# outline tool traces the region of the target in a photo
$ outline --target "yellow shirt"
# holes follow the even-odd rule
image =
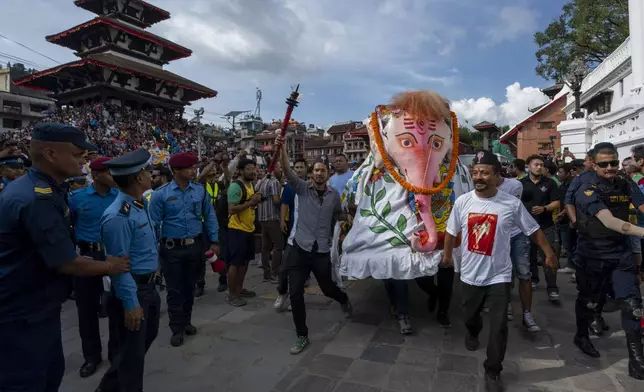
[[[229,221],[228,228],[239,230],[251,233],[255,231],[255,207],[251,207],[241,212],[230,216]],[[241,196],[241,190],[237,183],[232,183],[228,189],[228,203],[239,203]],[[250,198],[255,192],[252,184],[243,183],[246,191],[246,201],[250,199]]]

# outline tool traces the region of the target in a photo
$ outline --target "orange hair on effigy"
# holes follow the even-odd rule
[[[392,99],[391,103],[386,106],[391,111],[398,109],[406,112],[416,119],[441,118],[450,121],[451,117],[450,109],[448,101],[437,93],[430,90],[420,90],[397,93]]]

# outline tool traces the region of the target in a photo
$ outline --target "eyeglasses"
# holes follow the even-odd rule
[[[613,161],[608,161],[598,162],[595,164],[601,168],[606,168],[610,165],[612,167],[619,167],[620,162],[618,161],[620,160],[611,160]]]

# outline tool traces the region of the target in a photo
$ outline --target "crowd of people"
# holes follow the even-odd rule
[[[177,347],[199,330],[191,323],[194,298],[205,294],[206,259],[219,276],[218,292],[227,291],[226,302],[234,307],[242,307],[257,294],[244,286],[247,270],[256,256],[255,238],[260,237],[260,264],[265,284],[275,284],[279,295],[273,306],[277,312],[291,310],[297,337],[290,354],[300,354],[309,344],[304,290],[312,274],[324,294],[338,302],[343,313],[351,318],[353,308],[330,256],[333,232],[341,229],[337,222],[351,222],[356,210],[342,208],[340,195],[354,174],[345,155],[337,154],[330,163],[319,161],[310,166],[303,158],[290,162],[281,136],[274,143],[282,152],[277,162],[255,159],[244,150],[233,157],[206,144],[201,162],[193,152],[199,144],[183,120],[157,117],[107,105],[90,105],[78,108],[64,108],[29,129],[6,137],[0,147],[0,214],[0,346],[7,354],[0,355],[0,390],[57,391],[64,371],[60,338],[60,305],[70,294],[68,276],[72,276],[84,361],[79,373],[85,378],[95,373],[103,360],[98,319],[103,309],[109,317],[108,368],[96,391],[142,391],[145,354],[158,334],[160,301],[157,286],[166,289],[171,345]],[[452,326],[449,315],[455,275],[459,273],[462,289],[462,310],[468,332],[464,343],[467,350],[478,350],[484,312],[490,319],[485,381],[487,391],[504,391],[500,376],[507,343],[508,321],[515,319],[510,297],[516,280],[521,306],[521,324],[532,334],[542,330],[532,312],[532,299],[543,275],[548,301],[559,302],[559,275],[569,273],[577,285],[575,346],[591,357],[601,356],[589,337],[609,330],[601,312],[621,310],[629,357],[629,375],[644,380],[644,356],[642,350],[642,301],[638,280],[642,273],[641,239],[644,235],[644,145],[633,148],[632,155],[620,162],[614,145],[600,142],[581,161],[568,152],[550,159],[537,155],[515,160],[509,167],[502,167],[494,153],[478,151],[470,168],[474,190],[457,196],[448,221],[439,273],[415,279],[427,296],[427,307],[444,329]],[[402,335],[413,333],[407,281],[388,279],[383,282]],[[88,181],[78,181],[75,191],[60,185],[66,180],[82,177],[81,166]],[[155,161],[155,149],[170,148],[166,158]],[[460,258],[453,257],[453,249],[461,247]]]

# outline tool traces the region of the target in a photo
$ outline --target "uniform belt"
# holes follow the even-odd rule
[[[139,275],[132,275],[133,278],[137,285],[141,285],[150,284],[155,282],[156,275],[156,271],[152,273]]]
[[[78,246],[80,250],[85,251],[96,252],[100,252],[104,251],[104,245],[101,243],[94,243],[83,241],[78,241]]]
[[[161,243],[168,249],[171,249],[177,246],[190,246],[196,244],[200,239],[200,235],[195,237],[187,238],[165,238],[161,239]]]

